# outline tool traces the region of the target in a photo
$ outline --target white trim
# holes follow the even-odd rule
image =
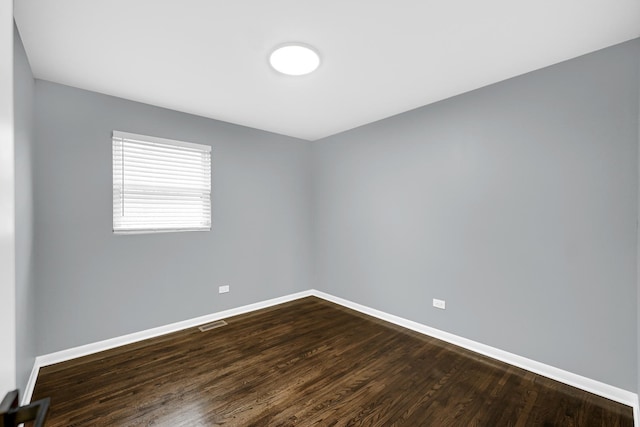
[[[312,296],[312,291],[308,290],[239,307],[174,323],[167,325],[96,342],[36,357],[33,369],[24,393],[23,404],[30,402],[37,377],[40,368],[118,347],[182,330],[202,324],[266,308],[305,297]]]
[[[14,121],[16,116],[14,112],[14,44],[13,1],[0,1],[0,8],[0,295],[2,295],[2,308],[0,312],[0,368],[0,395],[16,388],[16,338],[16,229],[16,176],[15,159],[16,131]]]
[[[632,392],[545,364],[446,332],[406,319],[355,303],[351,301],[328,294],[321,291],[313,290],[312,295],[354,310],[403,327],[441,340],[492,358],[546,377],[635,408],[638,403],[638,395]]]
[[[76,347],[37,357],[36,359],[42,367],[114,348],[182,330],[202,324],[254,311],[309,296],[311,296],[311,291],[305,291],[292,294],[223,311],[142,331],[93,343]]]
[[[116,138],[124,140],[128,140],[145,143],[155,143],[159,144],[179,146],[187,148],[211,152],[212,148],[210,145],[200,144],[183,141],[144,135],[114,130],[112,134],[112,138]]]
[[[636,427],[640,427],[640,408],[638,394],[514,354],[403,318],[316,290],[312,289],[301,292],[207,315],[98,342],[36,357],[33,369],[26,388],[22,404],[30,402],[39,370],[42,367],[99,352],[192,327],[205,323],[258,310],[309,296],[314,296],[342,306],[455,345],[566,384],[632,407]]]
[[[38,364],[37,357],[36,359],[27,383],[25,387],[24,393],[21,400],[21,405],[26,405],[30,403],[32,398],[33,393],[41,365]]]

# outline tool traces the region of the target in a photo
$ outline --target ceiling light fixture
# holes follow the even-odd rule
[[[299,76],[311,73],[317,69],[320,63],[320,58],[317,52],[311,48],[300,44],[288,44],[278,48],[271,53],[269,60],[272,67],[279,72],[285,74],[293,76]]]

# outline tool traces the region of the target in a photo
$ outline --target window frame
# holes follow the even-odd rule
[[[114,130],[112,134],[112,187],[113,193],[112,208],[112,232],[117,235],[164,233],[198,231],[211,231],[212,217],[211,195],[212,191],[212,158],[211,153],[212,149],[211,145],[200,144]],[[165,227],[166,224],[154,227],[150,224],[135,227],[116,221],[118,205],[122,211],[126,212],[126,199],[122,194],[128,190],[124,179],[126,167],[126,158],[124,150],[125,141],[142,146],[146,144],[158,147],[164,146],[175,149],[197,150],[206,156],[209,164],[195,171],[206,173],[208,177],[206,188],[193,192],[202,194],[207,200],[203,201],[203,207],[208,206],[207,215],[203,215],[203,226],[187,226]],[[150,185],[146,190],[137,190],[141,192],[145,191],[162,195],[162,187]],[[122,184],[118,184],[119,177],[115,175],[118,166],[122,175]],[[118,150],[121,163],[117,164]],[[186,197],[187,192],[183,191],[182,196]],[[166,195],[168,186],[164,188]]]

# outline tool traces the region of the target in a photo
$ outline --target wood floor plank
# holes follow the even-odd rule
[[[204,332],[194,328],[42,368],[32,398],[52,397],[48,426],[431,426],[633,426],[631,408],[440,341],[312,297],[227,319],[228,326]]]

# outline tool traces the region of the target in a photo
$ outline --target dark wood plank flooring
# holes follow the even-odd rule
[[[228,326],[206,332],[194,328],[43,368],[37,380],[33,399],[51,396],[49,426],[347,426],[633,426],[631,408],[451,345],[360,314],[316,298],[306,298],[267,309],[227,319]]]

